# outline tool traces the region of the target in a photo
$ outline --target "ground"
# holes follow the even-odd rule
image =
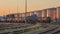
[[[59,24],[55,24],[45,23],[38,23],[34,25],[30,24],[26,24],[16,23],[2,23],[4,24],[0,23],[0,33],[5,33],[3,34],[7,33],[11,33],[12,34],[16,33],[23,34],[49,34],[47,33],[51,34],[55,34],[57,31],[59,34],[60,30],[60,25]],[[7,25],[7,26],[6,27],[6,25]],[[1,30],[1,28],[2,28],[2,29]]]

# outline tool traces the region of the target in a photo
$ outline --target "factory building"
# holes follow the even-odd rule
[[[56,7],[58,8],[51,8],[40,10],[32,11],[24,13],[21,13],[9,14],[5,16],[9,19],[13,19],[12,18],[17,20],[17,19],[21,20],[24,19],[26,13],[26,16],[31,16],[32,14],[36,14],[38,18],[43,17],[51,17],[53,20],[60,21],[60,7]]]

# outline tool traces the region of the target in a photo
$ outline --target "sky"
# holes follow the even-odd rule
[[[5,14],[17,13],[18,12],[19,13],[24,13],[25,11],[25,0],[0,0],[0,16],[7,15]],[[27,0],[27,12],[38,10],[47,9],[47,8],[58,7],[60,6],[60,0]],[[17,7],[18,7],[18,11],[17,12]]]

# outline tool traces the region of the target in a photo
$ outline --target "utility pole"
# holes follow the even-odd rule
[[[8,20],[11,20],[10,19],[10,8],[9,10],[9,15]],[[9,21],[9,22],[10,22],[11,21]]]
[[[18,8],[19,10],[18,0],[17,1],[17,21],[19,21],[19,13]]]
[[[27,0],[25,0],[25,25],[27,23],[26,18],[27,6]]]

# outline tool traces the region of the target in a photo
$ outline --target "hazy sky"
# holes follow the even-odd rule
[[[23,13],[25,8],[25,0],[0,0],[0,15],[3,15],[11,13],[16,13],[17,11],[17,4],[19,8],[18,7],[18,12]],[[52,7],[56,7],[60,6],[60,0],[28,0],[27,2],[28,10],[27,8],[28,12],[34,10],[38,10],[48,8]],[[10,10],[10,11],[9,12],[9,10]]]

